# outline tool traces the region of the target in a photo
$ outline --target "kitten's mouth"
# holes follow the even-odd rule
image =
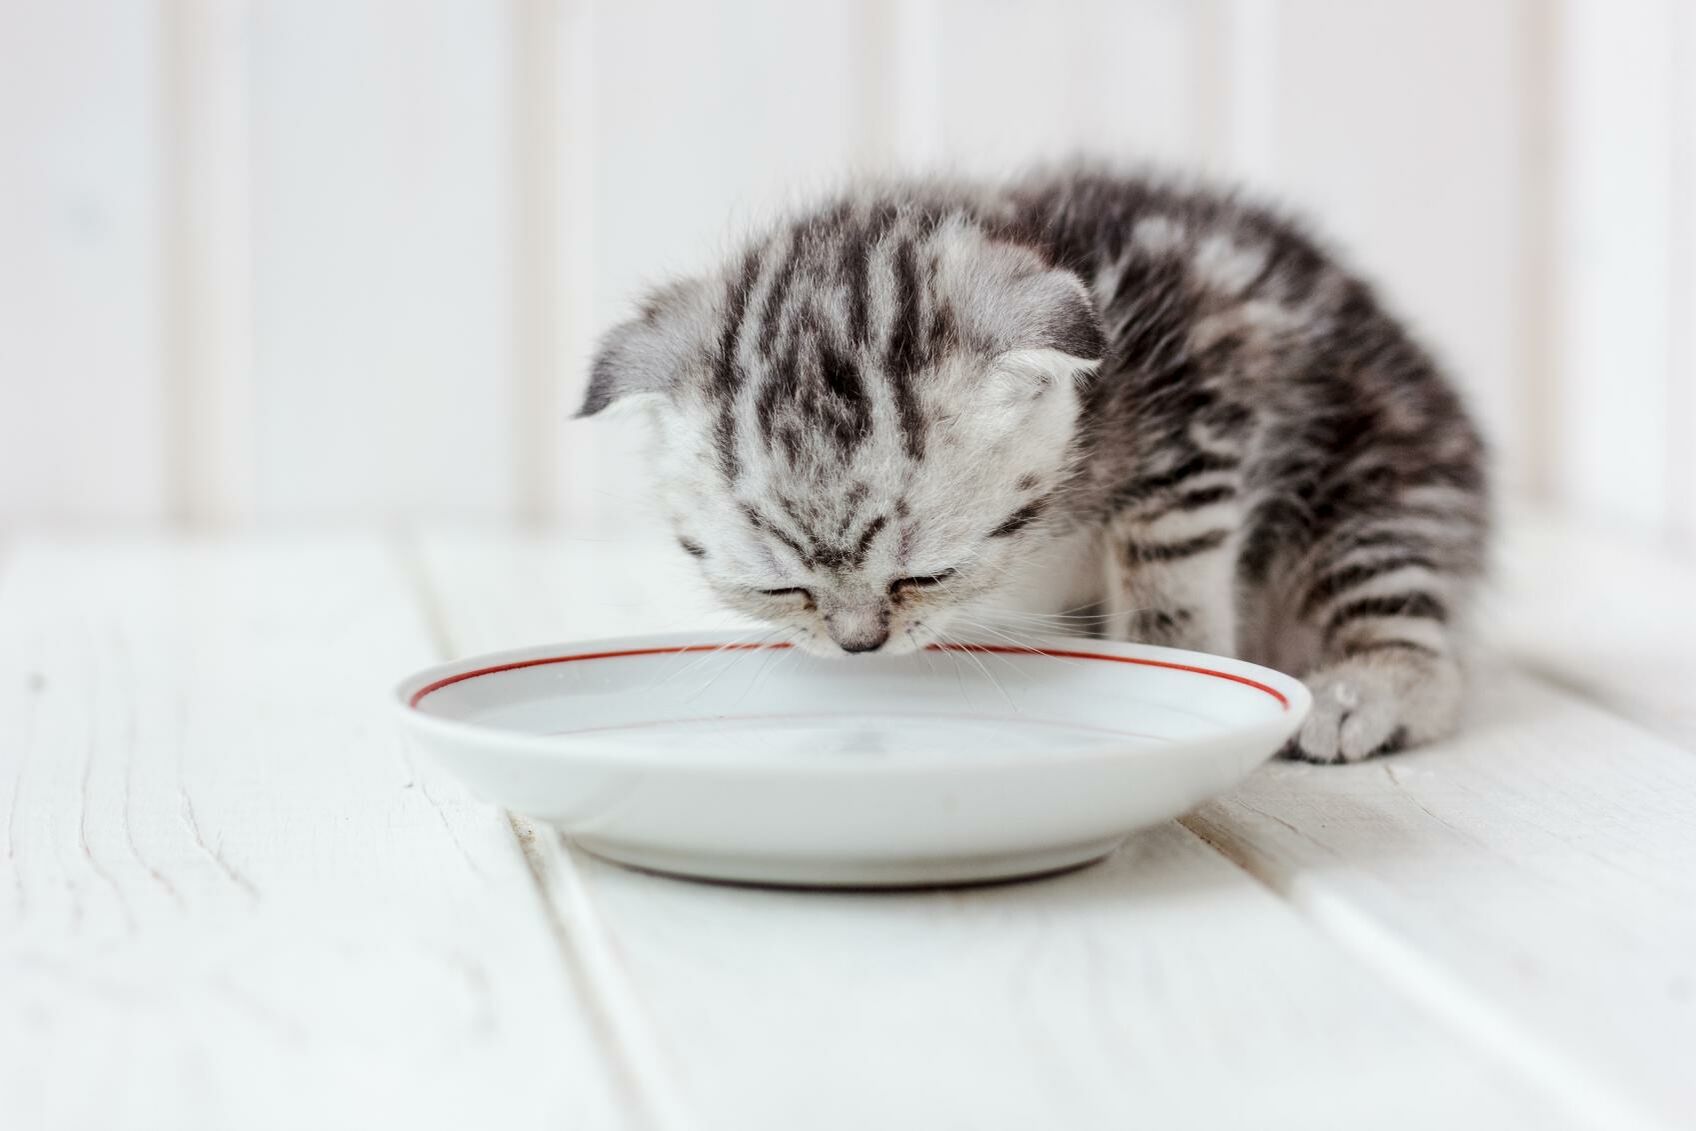
[[[812,655],[837,659],[849,659],[861,656],[897,656],[911,654],[920,650],[932,641],[933,636],[920,626],[905,626],[890,633],[886,638],[871,646],[859,646],[845,645],[825,633],[809,631],[795,639],[796,646]]]

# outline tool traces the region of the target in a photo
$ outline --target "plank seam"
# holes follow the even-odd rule
[[[617,970],[604,937],[605,930],[591,908],[570,855],[559,848],[557,834],[538,830],[527,818],[507,812],[507,824],[524,861],[568,984],[575,990],[631,1112],[640,1112],[637,1125],[655,1131],[687,1131],[694,1126],[657,1066],[656,1044],[632,1018],[641,1012],[631,1004],[638,996]],[[387,543],[425,622],[432,646],[440,658],[447,659],[454,650],[445,612],[432,585],[415,530],[396,532]]]
[[[429,577],[416,531],[408,527],[395,532],[386,540],[391,554],[404,580],[411,590],[424,621],[426,630],[432,649],[441,661],[452,657],[451,634],[448,629],[445,615]]]
[[[570,848],[562,845],[563,837],[549,828],[539,829],[524,817],[509,814],[509,820],[529,867],[569,977],[588,1009],[588,1020],[602,1038],[603,1046],[618,1053],[609,1057],[632,1108],[642,1112],[642,1125],[658,1131],[690,1131],[696,1124],[662,1068],[659,1044],[637,1018],[646,1011],[639,1005],[640,996],[621,971],[604,925],[594,910]]]
[[[1390,990],[1475,1049],[1504,1065],[1521,1079],[1593,1125],[1619,1131],[1670,1131],[1670,1126],[1586,1070],[1581,1061],[1547,1044],[1534,1033],[1471,991],[1467,985],[1417,949],[1399,939],[1373,916],[1344,898],[1314,887],[1298,872],[1285,873],[1212,829],[1204,817],[1191,813],[1178,823],[1292,908]],[[1270,819],[1279,820],[1234,799],[1228,802]]]
[[[432,648],[439,659],[447,659],[451,652],[444,614],[429,583],[415,533],[403,531],[393,536],[390,545],[397,568],[411,590],[423,619]],[[473,873],[482,877],[483,872],[454,830],[441,803],[431,792],[419,773],[408,748],[403,744],[399,749],[402,760],[413,779],[418,782],[421,795],[435,812],[445,832]]]

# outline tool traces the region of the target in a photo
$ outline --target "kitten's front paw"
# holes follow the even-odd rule
[[[1304,679],[1313,696],[1313,706],[1301,729],[1281,753],[1287,758],[1318,763],[1354,762],[1435,738],[1453,728],[1459,697],[1459,672],[1450,660],[1415,661],[1398,656],[1357,657],[1314,672]]]
[[[1406,743],[1406,728],[1400,725],[1400,704],[1391,690],[1354,674],[1333,672],[1307,680],[1315,701],[1299,733],[1285,746],[1284,757],[1318,763],[1350,762],[1399,749]]]

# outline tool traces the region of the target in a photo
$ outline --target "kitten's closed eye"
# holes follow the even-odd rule
[[[762,596],[777,598],[792,596],[812,597],[810,591],[803,587],[785,587],[781,588],[755,590]]]
[[[915,576],[893,580],[888,588],[891,595],[896,595],[904,591],[932,588],[943,583],[957,572],[953,569],[947,569],[931,575]]]

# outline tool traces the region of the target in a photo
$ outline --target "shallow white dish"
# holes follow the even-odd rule
[[[938,647],[904,657],[815,658],[783,645],[723,644],[724,635],[682,634],[534,648],[467,659],[419,672],[395,689],[402,722],[411,738],[488,801],[555,824],[591,853],[643,868],[714,879],[802,885],[893,886],[994,880],[1057,870],[1105,856],[1131,831],[1178,815],[1240,780],[1279,749],[1306,716],[1310,695],[1297,679],[1241,661],[1156,647],[1076,640],[1027,649],[992,644]]]

